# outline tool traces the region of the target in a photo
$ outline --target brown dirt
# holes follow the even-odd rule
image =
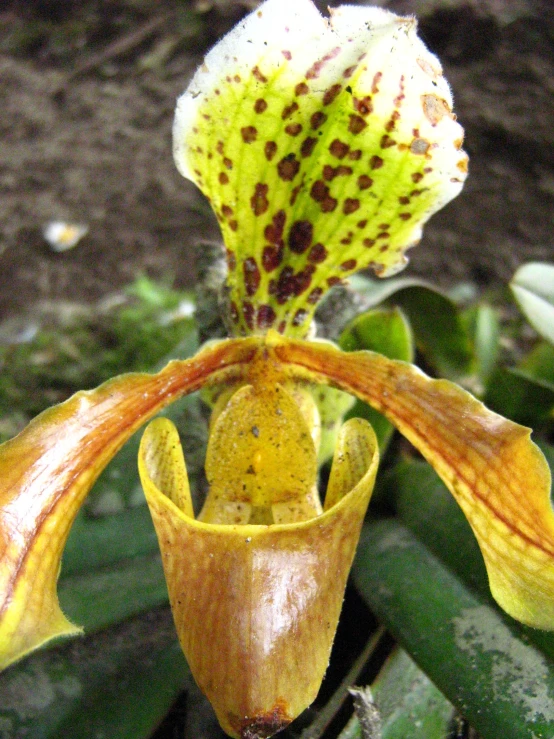
[[[173,0],[119,0],[115,2],[55,0],[22,0],[6,4],[0,14],[0,129],[2,137],[0,160],[0,317],[28,308],[39,298],[93,300],[130,281],[139,272],[175,278],[178,285],[191,284],[193,277],[192,246],[197,238],[217,236],[217,224],[197,190],[177,174],[171,156],[171,127],[174,103],[206,49],[237,20],[248,3],[225,0],[196,3]],[[442,59],[456,97],[456,111],[467,132],[466,144],[471,156],[471,176],[462,195],[430,222],[422,245],[412,255],[411,273],[429,274],[444,284],[467,278],[482,284],[507,280],[517,264],[530,259],[552,259],[554,176],[554,21],[547,2],[455,1],[380,2],[399,12],[418,12],[423,36]],[[91,230],[75,250],[54,254],[41,237],[43,225],[55,217],[88,224]]]

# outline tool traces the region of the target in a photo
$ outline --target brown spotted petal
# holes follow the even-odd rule
[[[139,374],[125,375],[110,381],[92,391],[80,392],[65,402],[42,413],[17,437],[0,446],[0,670],[52,638],[79,632],[79,628],[69,622],[60,609],[56,587],[64,545],[75,516],[97,476],[128,438],[144,423],[162,408],[177,398],[197,389],[210,380],[239,379],[255,350],[252,340],[230,341],[212,345],[190,360],[173,362],[155,375]]]
[[[157,419],[147,428],[140,447],[139,466],[142,482],[158,535],[174,618],[180,641],[196,681],[212,703],[224,731],[239,739],[263,739],[282,729],[314,700],[326,669],[343,598],[344,589],[376,473],[378,458],[375,436],[368,423],[357,418],[347,422],[341,431],[328,493],[329,501],[323,513],[301,522],[269,525],[208,523],[194,519],[175,503],[183,495],[173,487],[186,477],[182,456],[174,454],[179,441],[175,427],[166,419]],[[294,413],[289,416],[291,435],[288,444],[289,466],[295,467],[294,445],[298,440]],[[252,451],[248,445],[235,460],[237,470],[250,463]],[[232,409],[227,419],[222,413],[217,422],[232,424],[237,418]],[[283,468],[283,478],[297,484],[302,472],[292,476]],[[168,475],[168,466],[178,465],[180,469]],[[252,440],[263,437],[263,427],[259,437],[247,430]],[[288,404],[283,404],[283,415],[289,414]],[[262,487],[267,492],[262,469]],[[236,429],[239,442],[243,430]],[[279,444],[285,439],[279,431]]]
[[[391,274],[405,266],[404,252],[420,239],[422,223],[459,192],[466,176],[467,156],[461,149],[463,133],[452,112],[452,98],[439,63],[417,36],[415,19],[400,17],[379,8],[344,6],[331,10],[330,20],[323,19],[310,0],[267,0],[214,47],[178,102],[174,127],[174,155],[180,173],[194,181],[210,200],[222,229],[228,256],[231,318],[237,333],[263,332],[272,327],[290,335],[305,336],[316,304],[328,288],[359,269],[371,266],[380,277]]]
[[[362,399],[387,416],[431,463],[459,503],[474,531],[485,560],[492,594],[505,611],[523,623],[542,629],[554,629],[554,515],[550,502],[550,471],[542,453],[530,439],[530,430],[495,414],[461,388],[446,380],[432,380],[412,365],[369,352],[343,353],[330,345],[322,343],[288,342],[276,336],[274,351],[279,360],[299,377],[329,383]]]

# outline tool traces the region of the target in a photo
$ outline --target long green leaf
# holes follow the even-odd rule
[[[390,629],[420,667],[480,733],[484,739],[545,739],[554,736],[554,660],[522,637],[519,626],[475,593],[404,525],[397,519],[370,522],[364,529],[354,569],[355,581],[364,598],[377,615]]]
[[[39,652],[0,674],[0,736],[4,739],[76,739],[98,737],[109,739],[147,739],[190,679],[190,674],[176,639],[170,609],[163,609],[88,638],[65,645],[59,649]]]

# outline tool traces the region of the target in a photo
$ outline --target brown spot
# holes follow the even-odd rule
[[[241,128],[241,133],[244,143],[251,143],[255,141],[257,137],[257,129],[252,126],[249,126]]]
[[[293,101],[292,103],[286,106],[283,110],[281,114],[282,119],[284,120],[288,119],[291,115],[299,109],[299,106],[297,102]]]
[[[218,178],[220,184],[224,185],[228,183],[229,179],[228,175],[224,172],[220,172]]]
[[[386,230],[390,228],[390,224],[388,223],[382,223],[378,225],[378,228],[382,230]]]
[[[325,198],[321,204],[321,210],[326,213],[333,212],[336,208],[338,203],[337,199],[330,196],[330,195]]]
[[[262,266],[267,273],[270,273],[280,266],[283,260],[284,248],[284,243],[277,246],[265,246],[262,255]]]
[[[349,123],[348,130],[355,135],[358,134],[368,125],[364,119],[358,115],[350,114],[349,117]]]
[[[332,181],[336,175],[336,170],[330,165],[325,165],[323,169],[323,178],[327,181]]]
[[[411,177],[412,181],[416,184],[420,182],[423,178],[424,176],[423,174],[419,172],[414,172],[416,173],[412,173]]]
[[[406,196],[400,196],[398,199],[400,204],[403,205],[408,205],[410,202],[410,198]]]
[[[302,130],[302,126],[299,122],[294,124],[290,124],[285,127],[285,132],[290,135],[295,137],[296,136],[300,134]]]
[[[223,159],[223,163],[226,168],[230,170],[233,166],[233,164],[232,160],[226,157]]]
[[[289,201],[290,206],[294,206],[295,203],[298,195],[300,191],[302,183],[293,188]]]
[[[370,160],[369,164],[371,169],[373,170],[378,169],[382,167],[384,163],[384,160],[380,157],[376,155],[374,155]]]
[[[373,106],[370,96],[365,96],[362,98],[357,98],[353,97],[352,101],[355,109],[361,116],[366,116],[373,111]]]
[[[243,268],[244,282],[246,290],[246,294],[251,297],[255,294],[259,286],[261,278],[260,271],[255,259],[252,257],[248,257],[243,263]]]
[[[467,173],[468,169],[468,157],[465,157],[457,162],[457,167],[461,172],[466,173]]]
[[[268,210],[269,202],[267,198],[268,188],[268,184],[258,183],[255,186],[255,191],[250,201],[252,210],[257,217],[263,214]]]
[[[254,308],[251,302],[247,301],[243,301],[242,306],[242,310],[243,316],[247,325],[250,330],[253,330],[254,326]]]
[[[352,160],[353,161],[357,161],[361,159],[362,155],[362,150],[360,149],[356,149],[358,150],[353,150],[348,153],[348,159]]]
[[[332,103],[340,93],[343,87],[339,84],[335,84],[328,88],[323,97],[323,105],[326,106]]]
[[[276,143],[272,141],[267,141],[264,147],[264,151],[267,161],[271,161],[276,153],[278,148]]]
[[[331,154],[339,159],[343,159],[349,151],[349,145],[343,142],[338,139],[334,139],[330,145],[329,150]]]
[[[343,204],[343,212],[346,216],[358,210],[360,206],[360,202],[358,199],[350,198],[346,198]]]
[[[216,145],[216,151],[221,155],[223,155],[224,149],[224,142],[222,141],[218,141]]]
[[[373,239],[367,238],[363,240],[363,245],[368,248],[370,248],[374,246],[375,244],[375,240]]]
[[[431,173],[433,170],[433,168],[431,167],[425,167],[423,170],[424,173],[427,174]]]
[[[281,52],[284,58],[288,61],[289,61],[292,59],[292,55],[290,51],[288,50],[282,50]]]
[[[379,239],[390,238],[390,233],[385,231],[378,234],[376,238]]]
[[[343,71],[343,75],[346,79],[350,78],[356,69],[358,65],[354,65],[349,67]]]
[[[308,85],[304,82],[301,82],[296,85],[295,89],[295,93],[298,97],[299,96],[305,95],[309,93],[309,89]]]
[[[310,122],[312,129],[317,130],[320,126],[324,124],[327,119],[327,115],[320,111],[313,113],[310,119]]]
[[[230,220],[228,224],[229,228],[234,232],[236,232],[238,229],[238,222],[235,220]]]
[[[227,266],[228,266],[229,271],[234,271],[236,267],[236,258],[234,252],[229,249],[226,249]]]
[[[286,220],[286,215],[284,210],[280,210],[273,216],[272,223],[266,226],[264,233],[265,238],[272,244],[279,244],[282,238],[284,227]]]
[[[252,73],[255,79],[264,84],[268,82],[268,78],[262,73],[257,65],[252,69]]]
[[[262,304],[259,308],[257,314],[257,327],[263,329],[268,328],[272,326],[276,319],[276,314],[274,310],[270,305]]]
[[[363,229],[367,226],[368,220],[366,219],[362,219],[364,220],[360,220],[357,224],[357,226],[359,229]]]
[[[320,299],[323,294],[323,289],[319,287],[317,287],[311,291],[307,298],[307,302],[312,305],[317,303]]]
[[[297,327],[303,324],[308,317],[308,312],[304,309],[298,309],[295,314],[292,321],[293,326]]]
[[[295,287],[293,267],[285,266],[281,272],[277,281],[275,294],[278,304],[283,305],[294,293]]]
[[[233,209],[229,206],[225,204],[222,207],[222,213],[225,218],[228,218],[233,215]]]
[[[301,146],[300,153],[303,158],[309,157],[312,153],[315,146],[317,142],[317,139],[312,137],[307,137],[303,142]]]
[[[312,247],[308,256],[308,260],[313,263],[318,264],[324,262],[327,257],[328,253],[324,245],[318,242]]]
[[[310,192],[310,197],[317,202],[321,203],[329,194],[329,188],[322,180],[318,180],[313,183]]]
[[[340,52],[340,47],[336,47],[328,53],[324,55],[321,59],[316,61],[310,68],[305,75],[307,79],[313,79],[318,78],[320,74],[323,67],[326,63],[337,56]]]
[[[380,71],[374,75],[372,83],[372,89],[371,87],[372,94],[376,94],[379,92],[378,85],[383,75]]]
[[[277,331],[283,335],[286,329],[286,322],[287,321],[283,320],[279,323]],[[241,737],[241,739],[248,739],[248,737]]]
[[[294,152],[281,159],[277,166],[278,173],[281,179],[285,181],[292,181],[299,171],[300,167],[300,162],[295,157]]]
[[[405,221],[409,220],[412,216],[412,214],[408,213],[400,213],[398,217],[402,220]]]
[[[462,148],[463,144],[463,137],[460,138],[453,141],[454,145],[454,147],[457,149],[455,150],[460,150]]]
[[[380,147],[383,149],[389,148],[395,145],[396,141],[391,138],[388,134],[386,134],[382,136],[380,143]]]
[[[340,243],[344,245],[350,245],[352,242],[353,234],[352,232],[348,232],[347,236],[341,239]]]
[[[254,108],[255,112],[259,114],[263,113],[267,109],[268,105],[266,101],[262,98],[260,98],[256,100],[254,104]]]
[[[432,126],[436,126],[444,116],[452,117],[451,109],[447,102],[443,99],[433,94],[426,94],[421,96],[423,111],[425,116],[431,124]]]
[[[343,280],[340,278],[336,276],[332,276],[332,277],[327,278],[327,283],[329,287],[331,287],[342,284]]]
[[[347,271],[353,270],[357,267],[357,263],[355,259],[349,259],[340,264],[340,270]]]
[[[373,184],[373,179],[368,176],[369,175],[363,174],[358,177],[358,187],[362,190],[364,190],[370,188]]]
[[[232,300],[229,305],[229,310],[231,318],[233,322],[234,323],[238,323],[239,318],[238,309],[236,303]]]
[[[237,73],[233,78],[236,84],[241,82],[241,78]]]
[[[430,147],[430,143],[426,140],[422,138],[415,138],[410,145],[410,153],[417,155],[425,155]]]
[[[313,236],[313,226],[311,222],[306,220],[300,220],[293,223],[290,230],[288,240],[288,245],[291,251],[297,254],[302,254],[310,247]]]
[[[383,253],[387,251],[390,247],[390,244],[384,244],[379,248],[379,252]]]
[[[391,132],[395,129],[396,125],[396,121],[400,118],[400,114],[398,111],[394,111],[391,116],[389,120],[385,125],[385,129],[387,132]]]

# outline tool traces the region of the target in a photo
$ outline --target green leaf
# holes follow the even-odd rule
[[[502,415],[524,425],[535,427],[546,422],[551,416],[554,405],[554,384],[536,378],[517,368],[497,368],[490,378],[484,400],[485,404],[493,410]]]
[[[377,352],[391,358],[409,362],[413,360],[413,338],[410,326],[402,312],[398,308],[369,310],[355,319],[345,328],[339,340],[340,347],[346,351],[369,350]],[[390,440],[393,430],[392,424],[381,414],[361,401],[357,401],[347,417],[362,417],[369,421],[373,427],[377,436],[381,455],[385,450]]]
[[[396,648],[390,656],[372,686],[374,698],[381,715],[383,723],[382,735],[383,739],[443,739],[447,735],[454,711],[453,706],[418,667],[404,650]]]
[[[364,529],[354,569],[355,581],[363,597],[421,668],[485,739],[546,739],[554,735],[554,660],[527,640],[521,628],[478,596],[404,525],[395,519],[370,522]]]
[[[63,612],[74,622],[83,627],[87,633],[108,627],[153,607],[167,603],[168,595],[160,557],[156,554],[115,563],[112,568],[67,578],[60,581],[58,595]]]
[[[475,371],[480,382],[484,386],[487,382],[495,367],[499,352],[500,324],[497,313],[489,304],[478,304],[464,312],[463,317],[468,325],[473,345],[475,364]]]
[[[472,357],[471,342],[455,303],[433,286],[421,280],[401,279],[388,281],[382,288],[376,281],[357,277],[355,281],[351,280],[353,287],[373,304],[388,299],[400,306],[409,319],[414,335],[416,346],[426,361],[439,375],[452,379],[458,379],[470,372]]]
[[[516,272],[510,284],[512,292],[520,308],[529,322],[539,334],[550,342],[554,344],[554,265],[546,263],[531,262],[520,267]]]
[[[35,654],[0,674],[0,735],[5,739],[68,739],[89,739],[94,736],[112,739],[147,739],[162,719],[177,696],[191,678],[176,638],[169,609],[163,609],[115,628],[59,648]]]

